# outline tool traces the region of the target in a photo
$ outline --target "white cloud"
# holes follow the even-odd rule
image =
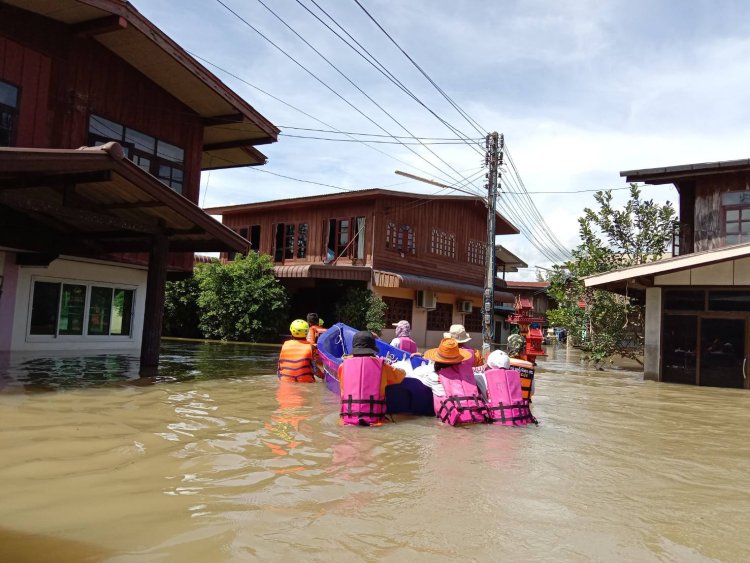
[[[505,2],[412,0],[408,2],[376,0],[364,4],[404,48],[454,100],[485,128],[503,132],[528,192],[556,191],[565,193],[532,195],[534,203],[561,242],[572,247],[577,243],[577,221],[584,207],[594,205],[593,194],[581,190],[627,187],[619,172],[623,170],[747,157],[749,109],[745,99],[750,88],[750,41],[743,32],[750,23],[750,5],[739,0],[712,2],[654,2],[650,0],[576,0],[512,0]],[[383,133],[216,3],[186,0],[176,14],[172,0],[135,1],[137,7],[181,44],[340,130]],[[392,172],[399,169],[449,182],[459,176],[421,147],[413,151],[439,167],[440,171],[404,147],[302,140],[282,137],[277,144],[260,147],[269,157],[268,171],[348,188],[386,186],[403,181]],[[369,66],[293,2],[269,4],[407,128],[421,136],[449,136],[453,133]],[[352,2],[318,2],[431,108],[473,138],[477,133],[434,89]],[[405,134],[403,129],[375,107],[255,2],[226,1],[236,10],[392,134]],[[237,170],[211,173],[205,205],[219,205],[307,195],[335,190],[286,180],[256,171]],[[212,69],[274,123],[287,126],[324,128],[317,122]],[[443,145],[430,147],[454,168],[468,174],[479,166],[481,157],[466,147]],[[531,265],[549,266],[549,262],[520,235],[500,242]],[[644,197],[676,202],[676,191],[669,186],[645,187]],[[397,188],[424,193],[435,189],[413,182]],[[616,191],[615,201],[623,202],[628,192]]]

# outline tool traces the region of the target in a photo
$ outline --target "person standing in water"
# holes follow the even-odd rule
[[[318,314],[313,312],[314,313],[308,313],[307,317],[306,317],[309,328],[307,335],[307,339],[311,344],[315,345],[320,334],[326,330],[322,325],[322,323],[319,318]]]
[[[418,349],[416,342],[411,338],[410,333],[411,329],[409,321],[405,320],[401,320],[397,323],[393,323],[395,330],[395,338],[390,343],[391,346],[398,348],[411,354],[417,353]]]
[[[281,381],[306,382],[315,382],[315,367],[313,347],[307,340],[309,326],[307,322],[301,319],[297,319],[291,323],[290,330],[292,338],[283,343],[278,362],[277,375]]]
[[[471,363],[472,367],[478,367],[483,366],[484,362],[480,351],[472,348],[466,345],[471,339],[471,337],[466,331],[464,326],[460,324],[455,324],[450,327],[449,332],[444,333],[444,338],[454,339],[459,344],[459,348],[471,352]]]
[[[379,357],[375,337],[370,331],[359,331],[352,336],[352,355],[345,357],[338,370],[341,401],[340,417],[345,425],[371,426],[383,424],[386,420],[386,398],[385,389],[387,385],[401,383],[405,376],[405,372],[386,363],[384,357]]]

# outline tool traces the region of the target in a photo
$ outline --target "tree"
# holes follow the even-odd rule
[[[165,336],[171,336],[189,338],[199,338],[203,336],[199,328],[200,315],[197,303],[200,291],[196,278],[192,276],[186,279],[172,282],[167,282],[165,290],[165,299],[162,332]]]
[[[200,314],[199,326],[205,337],[226,340],[251,341],[272,341],[278,339],[279,334],[286,332],[288,301],[286,291],[273,273],[273,262],[269,256],[253,252],[245,256],[238,256],[234,261],[224,264],[217,262],[199,265],[194,272],[200,291],[198,302]]]
[[[370,290],[365,288],[348,288],[336,306],[336,316],[341,322],[357,328],[364,328],[379,334],[385,326],[385,312],[387,307],[384,301]]]
[[[583,277],[660,259],[670,246],[676,214],[670,202],[660,205],[651,200],[641,200],[641,191],[635,183],[630,185],[630,198],[622,210],[612,207],[612,191],[600,191],[594,195],[599,211],[587,207],[578,221],[581,244],[572,251],[573,259],[562,266],[555,266],[549,277],[550,285],[549,294],[558,302],[558,308],[547,313],[551,323],[566,328],[569,336],[585,347],[589,358],[598,364],[616,354],[638,360],[642,350],[644,305],[629,295],[619,295],[604,291],[585,288]]]

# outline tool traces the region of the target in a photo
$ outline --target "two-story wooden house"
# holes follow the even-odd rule
[[[679,192],[679,237],[675,238],[675,257],[590,277],[585,280],[586,286],[645,296],[646,309],[644,376],[659,381],[712,386],[750,388],[748,357],[750,346],[750,161],[745,159],[620,172],[628,182],[643,182],[649,184],[673,184]]]
[[[279,130],[244,101],[127,2],[119,0],[0,0],[0,289],[0,351],[95,349],[141,350],[142,368],[157,362],[165,279],[168,274],[190,273],[194,251],[247,250],[248,242],[197,208],[201,170],[263,164],[266,158],[253,146],[275,141]]]
[[[479,197],[422,195],[381,189],[369,189],[344,193],[212,208],[205,211],[223,216],[223,223],[250,241],[253,250],[271,255],[276,263],[276,274],[292,295],[292,314],[303,318],[307,312],[315,311],[329,324],[335,321],[335,305],[344,288],[350,286],[369,287],[388,304],[386,339],[392,335],[390,325],[402,319],[410,320],[413,337],[421,347],[436,345],[452,323],[463,323],[470,332],[478,333],[474,344],[481,344],[481,315],[479,309],[484,287],[487,228],[486,206]],[[498,213],[496,223],[496,235],[518,233],[517,229]],[[504,280],[497,279],[495,301],[512,303],[513,296],[503,290]]]

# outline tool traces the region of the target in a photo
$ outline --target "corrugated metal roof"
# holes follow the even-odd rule
[[[441,291],[458,295],[459,296],[482,296],[484,292],[484,287],[458,283],[430,277],[376,270],[374,273],[374,282],[376,286],[395,288],[401,287],[419,290],[428,290]],[[512,293],[499,291],[494,291],[494,298],[496,302],[511,303],[515,302],[515,297]]]

